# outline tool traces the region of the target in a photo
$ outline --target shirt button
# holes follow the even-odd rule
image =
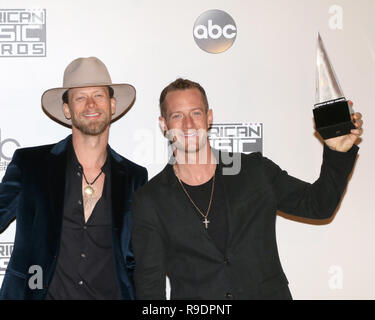
[[[77,172],[77,176],[79,176],[80,178],[81,174],[80,172],[79,172]]]
[[[226,292],[226,298],[228,299],[232,299],[232,294],[228,292],[227,294]]]
[[[87,230],[87,226],[83,226],[83,229],[86,230]]]
[[[82,280],[78,282],[78,285],[82,286],[83,285],[83,281]]]
[[[84,258],[86,258],[86,255],[83,253],[81,253],[81,257]]]
[[[78,204],[81,205],[82,205],[82,201],[80,200],[78,200]]]

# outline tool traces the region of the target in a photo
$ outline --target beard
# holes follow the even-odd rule
[[[110,124],[111,119],[106,113],[102,113],[101,119],[100,119],[96,121],[91,121],[87,122],[81,119],[82,118],[84,117],[83,114],[78,115],[78,117],[76,117],[73,112],[71,119],[72,123],[72,127],[73,126],[84,134],[86,135],[95,136],[99,135],[105,131]]]

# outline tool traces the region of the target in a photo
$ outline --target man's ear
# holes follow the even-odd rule
[[[209,129],[212,125],[213,121],[213,113],[212,109],[209,109],[207,113],[207,125]]]
[[[165,118],[163,116],[159,116],[159,126],[161,130],[162,131],[164,136],[166,136],[166,133],[168,130],[167,124]]]
[[[71,118],[71,113],[69,107],[67,103],[64,103],[63,106],[63,112],[65,116],[66,119],[70,120]]]
[[[116,111],[116,100],[113,96],[111,99],[111,114],[114,115]]]

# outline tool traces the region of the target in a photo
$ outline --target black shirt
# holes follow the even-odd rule
[[[115,263],[112,245],[111,189],[110,176],[110,163],[107,155],[107,160],[102,168],[105,178],[101,197],[97,202],[87,222],[85,223],[82,190],[82,168],[77,159],[70,140],[67,156],[66,179],[63,220],[60,247],[56,268],[45,299],[78,299],[82,300],[101,299],[120,299],[120,293],[115,272]]]
[[[225,200],[225,196],[218,180],[217,169],[215,172],[215,182],[213,199],[210,211],[207,217],[209,221],[207,231],[217,247],[224,255],[225,253],[228,229],[227,222],[227,216]],[[183,183],[185,188],[196,205],[200,209],[203,214],[206,214],[209,204],[211,194],[213,179],[201,185],[193,186]],[[192,204],[192,215],[194,211],[197,216],[202,222],[202,227],[205,229],[204,218],[196,209]]]

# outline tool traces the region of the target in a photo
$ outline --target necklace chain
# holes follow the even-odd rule
[[[208,226],[209,220],[207,220],[208,215],[210,212],[210,211],[212,204],[214,191],[215,183],[215,174],[214,172],[213,178],[211,192],[209,204],[205,215],[195,203],[184,186],[177,173],[175,167],[173,167],[178,180],[185,194],[186,194],[190,201],[196,209],[205,220],[203,222],[205,225],[206,229],[208,229]]]
[[[97,180],[103,172],[103,170],[100,170],[100,172],[96,177],[91,183],[89,182],[88,181],[84,173],[84,170],[82,170],[83,176],[87,185],[84,189],[85,196],[86,195],[92,197],[95,192],[94,188],[92,186]]]
[[[89,182],[88,181],[83,170],[82,170],[84,178],[86,183],[91,186],[92,185],[94,184],[103,172],[101,169],[100,172],[96,177],[91,183]]]

